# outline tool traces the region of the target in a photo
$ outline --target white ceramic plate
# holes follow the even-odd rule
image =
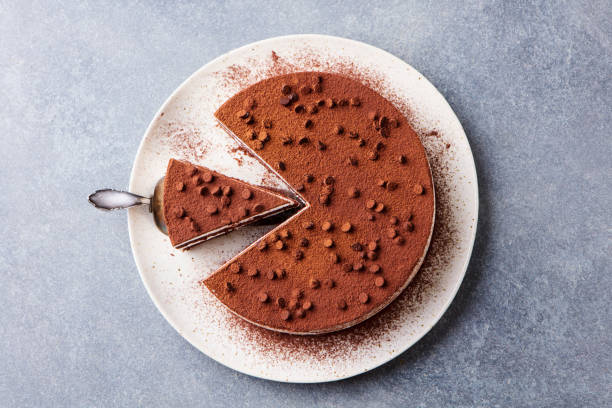
[[[166,101],[149,126],[138,150],[131,175],[130,191],[144,195],[151,194],[158,179],[164,175],[168,159],[172,157],[188,159],[251,182],[280,187],[280,183],[255,160],[242,154],[237,145],[216,123],[212,113],[227,99],[244,87],[266,77],[281,73],[308,70],[332,71],[358,78],[394,103],[409,119],[425,145],[433,172],[437,200],[436,227],[427,258],[420,272],[402,295],[381,313],[354,328],[322,336],[294,336],[270,332],[252,326],[233,315],[205,289],[196,283],[272,227],[249,227],[205,243],[187,252],[173,250],[167,237],[159,232],[146,208],[134,208],[129,211],[128,222],[133,254],[142,279],[154,303],[172,326],[193,345],[216,361],[241,372],[266,379],[289,382],[324,382],[345,378],[368,371],[401,354],[428,332],[443,314],[456,294],[466,271],[475,236],[478,208],[477,180],[472,154],[465,134],[456,116],[442,95],[414,68],[385,51],[356,41],[322,35],[297,35],[274,38],[245,46],[213,60],[187,79]]]

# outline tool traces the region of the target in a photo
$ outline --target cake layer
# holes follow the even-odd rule
[[[232,97],[216,113],[216,117],[229,132],[254,152],[269,168],[282,176],[308,204],[306,208],[241,253],[203,282],[230,310],[249,321],[270,329],[299,334],[313,334],[343,329],[366,319],[386,306],[406,287],[422,263],[433,231],[435,207],[433,183],[423,145],[403,115],[387,100],[371,89],[352,79],[329,73],[302,72],[270,78],[255,84]]]

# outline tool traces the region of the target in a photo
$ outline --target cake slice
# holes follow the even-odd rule
[[[171,159],[168,165],[164,185],[163,210],[169,237],[172,245],[180,249],[190,247],[212,238],[222,235],[234,229],[277,214],[297,206],[298,202],[271,189],[253,185],[219,173],[210,169],[184,161]]]

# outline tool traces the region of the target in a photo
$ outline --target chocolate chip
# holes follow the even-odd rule
[[[347,263],[346,263],[342,265],[342,267],[343,271],[349,273],[347,272],[351,272],[353,268],[351,264]]]
[[[282,94],[286,95],[290,94],[292,89],[290,85],[284,84],[281,89]]]
[[[374,241],[370,241],[368,244],[368,249],[371,251],[375,251],[379,249],[378,243]]]
[[[220,196],[222,194],[222,190],[220,186],[213,186],[210,190],[211,194],[216,196]]]
[[[271,270],[266,273],[266,277],[270,280],[272,280],[276,279],[276,273],[272,270]]]
[[[402,155],[400,155],[397,157],[397,161],[401,164],[405,164],[407,161],[407,160],[406,156]]]
[[[282,171],[286,170],[286,166],[284,162],[280,161],[278,163],[277,161],[277,166],[276,166],[278,170]]]
[[[255,99],[251,97],[247,97],[244,101],[243,103],[243,107],[248,110],[254,109],[256,107],[256,103]]]
[[[374,209],[374,211],[378,213],[382,213],[385,209],[385,205],[382,203],[378,203]]]
[[[326,150],[327,146],[323,142],[319,141],[317,141],[317,146],[318,150],[322,151]]]
[[[302,247],[308,247],[309,245],[309,240],[306,238],[304,237],[300,239],[300,241],[299,245]]]
[[[341,229],[343,232],[347,233],[351,231],[352,229],[352,224],[350,222],[346,222],[342,224]]]
[[[349,134],[349,138],[351,139],[355,139],[359,138],[359,134],[358,133],[354,131],[350,131]]]
[[[329,248],[333,247],[334,243],[334,241],[330,238],[328,238],[323,241],[323,246],[327,248]]]
[[[235,289],[231,282],[225,282],[225,290],[228,292],[233,292]]]
[[[335,282],[331,279],[329,278],[325,280],[324,280],[323,284],[325,288],[330,289],[334,287],[335,286]]]
[[[367,259],[370,260],[376,260],[378,257],[377,253],[373,251],[368,251],[366,255]]]
[[[194,185],[198,186],[204,183],[203,179],[202,177],[198,175],[199,176],[194,177],[193,180]]]
[[[310,174],[306,174],[304,177],[305,182],[310,183],[313,181],[314,181],[314,176]]]
[[[352,249],[357,252],[358,252],[363,250],[363,246],[358,242],[356,242],[351,245],[351,249]]]
[[[423,185],[417,184],[413,187],[413,192],[418,195],[422,195],[424,192],[424,187],[422,186]]]
[[[285,96],[281,97],[280,96],[279,103],[284,106],[288,106],[291,102],[291,99]]]
[[[330,185],[334,184],[335,180],[333,176],[325,176],[323,183],[326,185]]]
[[[249,210],[247,208],[243,207],[239,207],[238,213],[239,217],[243,218],[248,216],[249,214]]]
[[[248,268],[247,275],[250,277],[257,277],[259,274],[259,270],[255,268],[250,268],[249,270]]]
[[[355,271],[360,271],[364,269],[364,264],[360,262],[358,262],[353,264],[352,269]]]
[[[374,209],[374,208],[376,205],[376,201],[371,199],[366,201],[366,208],[370,209]]]
[[[337,253],[334,253],[330,254],[329,258],[331,262],[331,263],[336,264],[340,262],[340,258],[338,254]]]
[[[403,245],[405,241],[403,237],[399,236],[398,236],[393,239],[394,244],[399,245]]]
[[[245,119],[249,117],[250,115],[250,113],[246,110],[241,110],[236,113],[236,116],[242,119]]]
[[[282,310],[280,314],[280,318],[284,321],[288,321],[291,317],[291,315],[290,311],[285,309],[286,310]]]
[[[350,98],[350,105],[353,106],[360,106],[360,99],[356,97],[352,97],[354,98]]]
[[[183,218],[186,214],[184,208],[180,207],[176,207],[174,210],[174,213],[175,217],[179,218]]]
[[[184,183],[179,181],[175,183],[175,190],[180,192],[185,190],[185,185]]]
[[[414,226],[412,222],[408,221],[404,221],[406,222],[402,223],[402,228],[404,231],[411,232],[414,230]]]
[[[376,264],[372,264],[369,268],[369,272],[376,274],[380,272],[381,271],[381,267],[380,266]]]
[[[265,206],[264,205],[260,203],[256,203],[252,208],[253,212],[258,213],[264,210],[265,208]]]
[[[305,229],[309,230],[313,228],[314,228],[314,223],[311,221],[305,221],[302,223],[302,227]]]
[[[309,280],[309,284],[310,288],[314,289],[318,289],[320,287],[320,283],[319,280],[312,278]]]
[[[185,174],[189,177],[195,176],[198,172],[198,169],[193,165],[188,165],[188,166],[185,171]]]
[[[304,257],[304,253],[303,251],[298,249],[294,253],[294,258],[297,260],[302,260]]]
[[[240,264],[238,263],[232,263],[229,268],[231,272],[238,274],[239,273],[242,271],[242,268]]]
[[[339,125],[336,125],[334,128],[334,133],[338,135],[340,135],[344,133],[344,129],[343,126]]]
[[[300,145],[304,145],[309,143],[310,140],[309,139],[307,136],[301,136],[298,140],[298,144]]]
[[[299,114],[305,112],[305,106],[301,104],[299,104],[295,106],[294,111]]]
[[[387,181],[382,179],[377,179],[376,184],[380,187],[385,188],[387,184]]]
[[[251,129],[246,132],[246,139],[254,140],[257,139],[257,133],[252,129]]]
[[[389,223],[392,225],[397,225],[399,221],[397,217],[396,216],[392,216],[391,218],[390,216]]]
[[[335,190],[333,186],[334,185],[323,185],[321,189],[321,194],[327,195],[331,195]]]
[[[385,284],[385,279],[383,277],[379,276],[375,278],[374,283],[376,287],[383,287]]]
[[[359,294],[359,301],[363,304],[365,304],[369,302],[369,295],[363,292]]]
[[[269,301],[269,297],[268,294],[262,291],[263,292],[259,292],[257,296],[259,301],[262,303],[266,303]]]
[[[285,247],[285,245],[283,241],[279,240],[275,242],[274,245],[277,250],[283,250]]]
[[[277,278],[281,279],[286,277],[287,273],[285,269],[281,268],[279,268],[275,270],[275,274]]]
[[[357,143],[359,147],[361,147],[365,146],[366,142],[364,139],[360,138],[361,139],[358,139]]]
[[[389,123],[389,119],[386,116],[382,116],[379,121],[379,125],[381,128],[386,127],[387,127]]]
[[[303,290],[298,288],[294,288],[291,292],[291,297],[295,299],[299,299],[303,297]]]
[[[313,307],[312,302],[307,300],[303,302],[302,307],[303,310],[309,310]]]
[[[284,145],[291,145],[293,142],[293,138],[292,138],[289,136],[283,136],[281,139],[281,143]]]
[[[368,154],[368,159],[373,161],[377,160],[379,156],[377,151],[370,151]]]
[[[360,192],[357,188],[353,187],[350,187],[347,192],[349,197],[351,198],[355,198],[359,197],[360,193]]]
[[[265,251],[267,248],[268,244],[265,241],[261,240],[257,246],[257,248],[261,251]]]
[[[248,124],[249,125],[253,124],[254,123],[254,119],[253,115],[249,115],[245,120],[244,118],[244,123]]]
[[[291,238],[292,235],[290,230],[286,229],[281,229],[283,230],[279,231],[279,236],[284,239],[287,239]]]
[[[295,311],[295,316],[299,318],[304,318],[305,316],[306,315],[304,310],[300,309],[299,309]]]
[[[351,156],[347,158],[346,163],[349,164],[347,165],[358,166],[358,159],[353,156]]]
[[[246,200],[250,200],[252,198],[253,194],[250,189],[246,188],[244,189],[243,189],[241,193],[241,197]]]
[[[385,145],[384,143],[379,141],[379,142],[376,143],[375,148],[375,149],[379,151],[383,149],[384,149]]]
[[[326,99],[325,103],[328,108],[334,108],[336,106],[336,102],[333,99],[329,98],[327,99]]]
[[[264,128],[270,129],[271,127],[272,129],[272,121],[269,119],[264,119],[263,124]]]
[[[379,129],[379,132],[382,137],[387,138],[390,136],[390,129],[387,127],[383,127]]]
[[[310,104],[312,105],[308,105],[306,109],[308,114],[314,114],[318,112],[318,108],[316,104]]]
[[[341,106],[346,106],[350,103],[349,102],[347,99],[343,98],[339,100],[338,105]]]
[[[324,221],[321,226],[321,229],[324,231],[331,231],[333,228],[333,223],[330,221]]]
[[[304,191],[305,187],[304,184],[300,183],[298,184],[297,184],[295,188],[296,188],[296,191],[300,192]]]
[[[338,309],[343,310],[345,310],[347,307],[346,301],[342,300],[338,300],[337,303],[337,305]]]
[[[317,100],[316,104],[319,106],[324,106],[325,104],[325,100],[321,99]]]
[[[231,196],[233,192],[231,186],[224,186],[222,189],[223,195],[226,196]]]
[[[208,194],[208,188],[205,186],[201,186],[203,187],[199,187],[197,191],[198,191],[199,194],[203,196]]]
[[[281,309],[286,307],[286,301],[283,297],[279,297],[278,299],[277,297],[276,303],[279,308],[281,308]]]
[[[304,128],[311,128],[313,124],[312,120],[308,119],[305,122],[304,120],[304,125],[303,123]]]
[[[213,204],[209,204],[206,208],[207,213],[211,214],[215,214],[219,211],[218,210],[217,206]]]
[[[325,194],[323,194],[319,196],[319,203],[323,205],[328,205],[330,202],[330,196]]]
[[[222,196],[220,202],[222,206],[223,207],[229,207],[231,203],[231,199],[229,197],[225,196]]]
[[[312,88],[309,86],[304,85],[299,88],[299,92],[304,95],[310,94],[312,92]]]
[[[369,221],[375,221],[376,219],[376,217],[372,214],[367,214],[367,216],[366,216]]]
[[[265,143],[266,142],[270,140],[270,137],[268,132],[266,131],[261,131],[258,136],[258,140]]]
[[[386,232],[387,237],[392,238],[396,237],[397,235],[397,230],[394,228],[388,228]]]
[[[367,116],[370,121],[375,121],[378,117],[378,112],[374,111],[370,111],[369,113],[368,111],[368,116]]]

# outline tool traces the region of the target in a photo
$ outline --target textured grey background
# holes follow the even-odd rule
[[[30,2],[0,0],[0,279],[0,406],[284,406],[412,406],[416,407],[527,406],[610,406],[612,402],[612,338],[611,125],[612,14],[609,0],[584,3],[468,2],[345,2],[326,1],[177,4],[170,2]],[[169,326],[151,302],[139,278],[129,248],[125,214],[100,214],[86,204],[85,195],[100,186],[126,187],[133,157],[145,128],[160,104],[187,76],[214,57],[252,41],[292,33],[326,33],[365,41],[403,58],[427,76],[447,98],[464,125],[474,151],[481,187],[481,208],[478,237],[467,276],[455,302],[438,325],[411,350],[377,370],[346,381],[320,385],[288,385],[251,378],[222,367],[189,345]]]

